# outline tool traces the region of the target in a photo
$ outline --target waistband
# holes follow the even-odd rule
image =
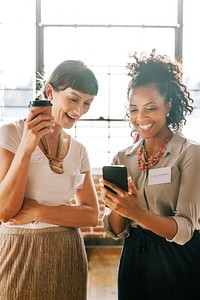
[[[149,230],[143,228],[138,225],[136,226],[138,227],[131,227],[130,230],[130,234],[143,233],[143,234],[152,238],[162,239],[164,238],[156,234]]]
[[[149,230],[145,229],[138,225],[136,226],[138,227],[130,227],[130,234],[141,233],[142,233],[147,236],[152,238],[159,239],[164,239],[165,241],[165,238],[158,235]],[[200,232],[198,231],[200,230],[195,230],[193,234],[192,238],[197,237],[199,237]]]
[[[29,234],[40,233],[55,232],[72,231],[76,231],[79,229],[77,228],[69,227],[65,227],[61,226],[53,227],[36,228],[32,229],[32,228],[12,227],[14,226],[10,227],[9,227],[5,225],[1,224],[0,227],[0,234]]]

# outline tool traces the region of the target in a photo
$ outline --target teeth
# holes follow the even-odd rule
[[[149,129],[152,125],[153,124],[150,124],[146,125],[139,125],[140,128],[144,130],[145,130]]]
[[[68,115],[69,117],[75,120],[76,120],[76,118],[69,114]]]

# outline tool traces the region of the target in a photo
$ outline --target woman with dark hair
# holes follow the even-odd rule
[[[31,109],[26,119],[3,125],[0,129],[0,220],[2,224],[0,228],[0,300],[87,300],[87,262],[84,244],[79,227],[96,226],[98,221],[98,201],[92,177],[90,164],[87,152],[84,146],[65,131],[71,128],[80,117],[87,113],[98,91],[98,84],[95,76],[91,70],[84,65],[81,61],[67,60],[58,65],[45,83],[38,97],[51,102],[52,106],[52,114],[47,113],[47,107],[38,107]],[[76,203],[72,205],[71,199],[75,199]]]
[[[118,286],[119,300],[184,300],[189,299],[198,300],[200,296],[200,231],[200,145],[186,138],[180,130],[186,122],[186,114],[192,112],[192,100],[186,86],[181,83],[181,63],[171,61],[166,55],[156,55],[154,49],[148,58],[144,52],[139,58],[136,53],[131,57],[135,60],[128,65],[129,73],[131,79],[128,88],[128,108],[127,113],[133,126],[133,131],[137,131],[141,139],[128,148],[119,152],[113,159],[113,165],[125,165],[128,170],[129,180],[128,178],[129,192],[125,192],[110,182],[100,179],[100,186],[103,200],[110,209],[105,215],[104,223],[107,233],[115,239],[124,238],[124,244],[120,262],[118,278]],[[113,189],[115,194],[106,189],[104,185]]]

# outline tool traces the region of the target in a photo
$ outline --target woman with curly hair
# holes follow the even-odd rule
[[[193,101],[185,85],[181,84],[181,63],[171,61],[166,55],[156,55],[154,49],[148,58],[143,52],[139,58],[136,52],[132,57],[135,62],[128,64],[129,74],[131,78],[128,88],[128,97],[129,103],[127,113],[133,126],[133,131],[137,131],[141,139],[126,149],[118,152],[113,160],[113,165],[126,165],[129,177],[128,181],[129,191],[125,192],[110,182],[100,179],[100,185],[103,201],[110,208],[104,217],[104,225],[107,233],[115,239],[124,238],[124,243],[120,263],[118,277],[118,300],[177,300],[200,299],[200,209],[200,145],[186,138],[181,132],[181,128],[186,122],[186,115],[191,113],[193,109],[192,105]],[[106,189],[104,185],[113,189],[115,193]]]

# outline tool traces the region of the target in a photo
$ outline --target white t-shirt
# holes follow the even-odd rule
[[[47,158],[38,146],[33,153],[31,158],[27,181],[25,196],[35,200],[42,204],[51,206],[56,205],[71,205],[71,201],[77,189],[82,188],[84,181],[84,176],[83,172],[90,170],[90,164],[86,148],[74,138],[70,137],[70,143],[68,152],[63,162],[64,174],[58,174],[52,171],[49,166],[49,162]],[[13,123],[5,124],[0,127],[0,146],[14,153],[16,153],[18,147],[21,140],[24,124],[24,120],[20,120]],[[40,228],[54,226],[58,226],[56,225],[38,222],[29,223],[19,227],[28,228]]]

